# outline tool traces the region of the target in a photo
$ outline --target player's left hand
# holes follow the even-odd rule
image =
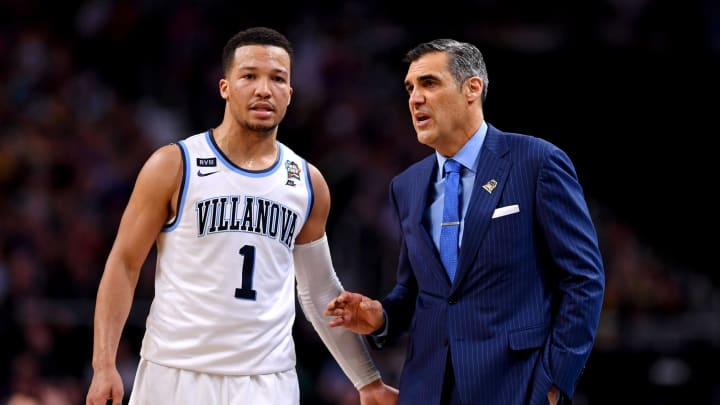
[[[379,379],[359,389],[361,405],[397,405],[399,392],[396,388],[387,385],[380,379]]]

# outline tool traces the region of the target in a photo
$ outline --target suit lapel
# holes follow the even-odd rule
[[[408,195],[412,198],[409,202],[410,206],[410,222],[414,228],[414,234],[419,235],[419,239],[414,241],[420,245],[418,251],[422,255],[421,262],[429,264],[426,266],[435,276],[439,281],[444,283],[449,286],[449,280],[431,236],[423,224],[423,217],[427,207],[430,196],[429,190],[432,188],[437,175],[437,159],[434,154],[428,157],[419,163],[414,181],[412,183]],[[418,199],[412,196],[420,196]]]
[[[499,131],[490,125],[483,145],[474,185],[467,212],[466,211],[462,242],[456,275],[453,285],[454,290],[470,268],[490,224],[493,211],[496,207],[506,182],[511,164],[509,160],[503,157],[507,152],[508,148]]]

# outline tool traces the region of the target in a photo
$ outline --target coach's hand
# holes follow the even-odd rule
[[[324,315],[334,318],[327,324],[332,327],[342,326],[358,334],[370,334],[383,326],[385,321],[382,305],[379,301],[371,299],[361,294],[355,293],[348,291],[344,291],[327,305]]]

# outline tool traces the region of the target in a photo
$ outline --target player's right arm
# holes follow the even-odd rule
[[[326,224],[330,208],[330,193],[328,185],[319,170],[312,165],[308,164],[315,199],[310,215],[297,238],[293,254],[296,274],[298,297],[302,310],[336,361],[358,391],[361,405],[397,404],[399,390],[384,383],[369,353],[364,339],[348,330],[339,328],[331,330],[323,314],[326,303],[342,292],[343,288],[334,270],[326,234]]]
[[[124,212],[98,288],[94,320],[94,340],[92,364],[94,372],[86,400],[87,405],[104,405],[111,398],[113,405],[120,405],[124,394],[122,381],[116,366],[116,356],[121,334],[128,317],[141,268],[145,261],[150,250],[165,223],[175,215],[177,196],[182,176],[183,164],[180,150],[177,145],[168,145],[156,150],[145,163],[136,180],[134,188]]]

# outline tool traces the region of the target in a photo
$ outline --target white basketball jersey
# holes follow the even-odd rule
[[[179,141],[184,163],[184,171],[176,218],[166,226],[157,241],[158,254],[155,281],[155,295],[146,324],[141,354],[150,361],[167,366],[225,375],[249,375],[279,372],[294,368],[296,359],[292,331],[295,314],[294,267],[292,253],[295,239],[306,220],[312,205],[312,190],[306,162],[287,147],[278,142],[279,158],[271,168],[261,171],[243,170],[229,161],[216,145],[210,131]]]

